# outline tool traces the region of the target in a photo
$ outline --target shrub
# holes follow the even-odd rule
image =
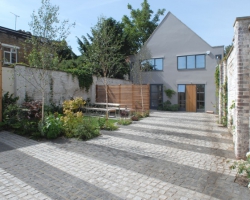
[[[129,115],[129,111],[125,110],[124,110],[120,111],[121,118],[122,117],[128,117]]]
[[[164,90],[165,93],[168,98],[171,99],[174,94],[175,94],[177,93],[173,90],[171,89],[168,89]]]
[[[78,139],[82,139],[85,140],[93,138],[99,136],[100,134],[99,124],[98,124],[97,120],[92,119],[88,118],[90,119],[84,119],[82,124],[80,124],[73,130],[74,136],[78,138]]]
[[[246,159],[245,161],[243,160],[235,161],[230,167],[231,171],[233,169],[237,169],[237,175],[242,175],[247,176],[249,182],[248,187],[250,190],[250,153],[249,151],[246,155]]]
[[[44,124],[42,128],[42,134],[48,138],[49,139],[54,139],[58,137],[62,131],[62,121],[60,119],[60,115],[55,115],[51,114],[45,118]]]
[[[120,119],[117,123],[120,125],[128,125],[132,123],[131,119]]]
[[[169,111],[178,111],[178,105],[177,104],[173,104],[173,106],[169,100],[167,100],[167,101],[161,104],[159,104],[158,109],[158,110]]]
[[[114,123],[108,120],[106,120],[104,125],[103,129],[111,131],[117,130],[118,128]]]
[[[23,109],[24,107],[26,112],[26,117],[29,119],[41,119],[42,117],[42,102],[37,100],[37,101],[24,102],[22,105]]]
[[[48,115],[52,113],[52,114],[55,113],[63,114],[63,108],[59,103],[58,105],[52,102],[52,103],[49,104],[51,105],[45,105],[45,111],[47,114]]]
[[[80,111],[79,110],[85,105],[85,101],[81,98],[80,97],[70,100],[64,101],[63,106],[63,110],[64,116],[60,118],[63,123],[63,129],[67,137],[73,137],[74,135],[74,129],[78,127],[78,125],[79,125],[83,123],[83,113]],[[74,113],[74,112],[78,110],[78,112]]]

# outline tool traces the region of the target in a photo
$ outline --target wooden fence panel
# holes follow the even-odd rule
[[[150,102],[150,90],[149,85],[109,85],[108,88],[108,102],[111,103],[117,103],[121,104],[121,108],[122,107],[132,108],[138,110],[142,108],[142,98],[143,95],[143,102],[144,108],[145,110],[149,110]],[[105,86],[101,85],[96,85],[96,102],[106,102],[106,99]],[[141,90],[142,91],[142,95],[141,97]]]

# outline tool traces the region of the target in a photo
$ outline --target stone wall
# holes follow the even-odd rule
[[[102,78],[93,77],[93,83],[89,90],[81,89],[79,86],[78,78],[73,76],[69,73],[58,71],[53,71],[49,70],[44,72],[38,69],[21,66],[16,66],[14,73],[14,87],[15,95],[19,97],[19,103],[21,104],[24,100],[26,94],[36,100],[40,100],[42,97],[42,88],[46,88],[45,89],[46,93],[46,99],[45,99],[47,103],[52,100],[55,104],[61,104],[65,100],[69,99],[73,97],[82,97],[85,99],[90,98],[92,103],[95,102],[96,92],[96,85],[104,85],[104,82]],[[129,84],[133,84],[129,81],[118,79],[108,79],[108,84],[110,85]],[[41,86],[43,82],[39,81],[45,77],[45,82],[44,87]]]
[[[249,107],[250,103],[250,81],[249,77],[250,71],[250,17],[241,17],[236,19],[234,25],[234,30],[233,47],[231,51],[224,64],[220,66],[221,79],[220,83],[220,96],[222,95],[223,91],[222,87],[225,79],[227,78],[228,82],[228,97],[227,95],[228,101],[227,109],[228,127],[234,136],[235,152],[236,158],[240,159],[244,158],[250,147],[250,126],[249,122],[250,118],[250,111]],[[219,105],[220,111],[219,109],[220,120],[221,122],[223,116],[227,112],[223,108],[223,106]],[[220,104],[224,102],[220,101]]]
[[[10,94],[14,94],[15,93],[14,82],[14,68],[10,67],[2,67],[2,94],[6,94],[4,93],[9,92]]]

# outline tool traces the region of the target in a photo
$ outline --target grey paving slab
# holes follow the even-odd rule
[[[129,126],[122,126],[119,130],[112,132],[102,131],[102,136],[86,142],[62,138],[49,142],[38,142],[6,132],[0,132],[0,199],[193,199],[249,199],[250,193],[248,189],[233,182],[235,171],[229,171],[227,160],[234,159],[232,138],[226,129],[217,127],[215,116],[202,113],[187,113],[153,112],[150,117]]]

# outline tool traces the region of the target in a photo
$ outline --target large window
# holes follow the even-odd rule
[[[205,59],[206,59],[205,55],[189,55],[187,56],[178,56],[177,58],[177,62],[178,68],[179,70],[186,69],[200,69],[205,68],[206,64]]]
[[[144,66],[145,71],[162,71],[163,69],[163,58],[152,58],[154,59],[150,59],[142,62],[143,68]]]
[[[3,52],[4,62],[5,64],[9,64],[16,63],[17,61],[17,48],[15,47],[10,46],[12,45],[3,45]]]

